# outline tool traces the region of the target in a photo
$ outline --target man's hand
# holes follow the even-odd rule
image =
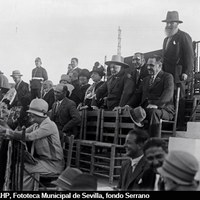
[[[185,81],[187,80],[188,76],[187,74],[183,73],[181,76],[182,80]]]
[[[93,110],[97,110],[100,109],[96,106],[91,106]]]
[[[123,111],[128,111],[129,107],[130,109],[129,105],[125,105],[124,107],[120,107],[120,106],[114,108],[113,111],[118,111],[120,115],[122,112]]]
[[[156,105],[150,104],[146,107],[152,109],[154,109],[152,108],[156,109],[159,107]]]

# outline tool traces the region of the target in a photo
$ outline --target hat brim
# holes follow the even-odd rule
[[[27,110],[26,112],[34,114],[41,117],[47,117],[47,114],[44,114],[40,112],[38,112],[34,110]]]
[[[166,20],[162,20],[162,22],[174,22],[183,23],[183,21],[179,20],[171,20],[173,21]]]
[[[21,74],[18,74],[14,75],[10,75],[11,77],[18,76],[24,76]]]
[[[108,61],[104,63],[107,65],[109,65],[113,63],[114,64],[116,64],[124,67],[127,68],[129,67],[129,65],[125,63],[114,61]]]
[[[134,123],[136,125],[139,127],[143,127],[144,125],[144,124],[140,122],[136,122],[133,117],[130,111],[130,106],[128,109],[128,113],[131,119]]]
[[[157,170],[160,175],[164,177],[170,178],[171,179],[175,182],[179,184],[185,185],[189,185],[192,183],[190,182],[183,181],[176,177],[172,175],[166,171],[161,167],[160,166]]]

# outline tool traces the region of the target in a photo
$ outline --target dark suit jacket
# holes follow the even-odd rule
[[[180,82],[180,76],[183,72],[184,73],[188,75],[193,70],[194,60],[194,54],[192,42],[190,35],[180,30],[178,30],[178,32],[173,36],[168,45],[166,49],[167,38],[165,38],[163,44],[163,59],[164,57],[163,65],[163,70],[174,75],[175,83]]]
[[[140,180],[142,176],[144,171],[148,168],[148,165],[146,161],[144,155],[140,160],[136,166],[134,172],[133,170],[132,174],[130,170],[132,170],[131,161],[129,160],[124,161],[122,164],[121,170],[120,177],[118,184],[118,186],[117,186],[119,189],[127,191],[128,190],[138,190],[140,187]]]
[[[152,85],[150,86],[149,87],[150,77],[151,76],[145,77],[138,90],[135,94],[133,98],[132,105],[130,106],[136,107],[140,105],[144,108],[149,104],[153,104],[158,106],[158,108],[163,109],[164,109],[172,114],[174,114],[174,105],[173,101],[174,89],[174,82],[172,74],[170,74],[161,70],[156,77]]]
[[[43,97],[44,100],[48,103],[49,107],[48,111],[49,110],[53,109],[52,108],[52,106],[55,101],[54,91],[53,88],[49,90]]]
[[[61,104],[58,109],[58,111],[59,112],[55,113],[56,102],[54,103],[52,107],[51,120],[55,122],[56,123],[59,130],[66,133],[71,134],[71,133],[78,134],[74,132],[78,129],[75,128],[80,124],[81,120],[80,114],[76,108],[76,104],[71,100],[66,97],[65,97],[61,103]]]
[[[156,174],[154,170],[150,167],[148,168],[146,168],[141,178],[141,181],[139,185],[140,190],[150,190],[150,191],[154,190],[156,178]],[[158,182],[158,187],[159,191],[163,191],[164,189],[164,184],[163,179],[160,178]]]
[[[24,97],[28,97],[30,94],[29,88],[29,84],[23,81],[21,81],[21,83],[17,86],[15,86],[15,88],[17,92],[16,98],[14,100],[12,104],[12,106],[22,106],[22,98]]]
[[[96,97],[98,101],[103,95],[104,97],[106,93],[107,95],[107,106],[109,110],[115,109],[113,108],[117,106],[122,106],[126,105],[132,93],[132,90],[131,90],[133,82],[131,76],[127,75],[127,72],[122,68],[120,72],[116,75],[114,76],[110,76],[106,82],[99,87],[96,91]],[[125,86],[128,85],[129,87]]]

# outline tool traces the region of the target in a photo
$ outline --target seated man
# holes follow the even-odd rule
[[[57,84],[59,85],[56,85],[54,92],[56,102],[53,105],[50,119],[53,120],[56,124],[58,128],[60,134],[61,142],[63,141],[63,134],[65,134],[68,136],[72,135],[78,136],[79,132],[78,134],[77,126],[80,124],[81,120],[80,114],[76,108],[76,106],[75,102],[74,102],[68,98],[69,92],[67,86],[62,84]]]
[[[25,167],[23,185],[23,190],[33,191],[34,186],[34,177],[36,178],[38,174],[48,175],[48,174],[52,175],[59,174],[62,172],[64,166],[63,157],[63,152],[60,141],[59,137],[59,133],[55,123],[50,120],[46,114],[48,110],[48,106],[47,102],[42,99],[33,99],[31,103],[27,112],[30,113],[30,116],[34,124],[26,129],[25,140],[28,141],[34,141],[33,144],[32,149],[34,149],[34,156],[35,164],[30,164],[25,161]],[[20,140],[22,137],[22,131],[15,130],[15,131],[4,126],[0,126],[0,133],[8,137]]]
[[[174,96],[174,83],[172,74],[162,71],[162,65],[161,58],[157,56],[149,58],[147,64],[147,68],[150,75],[145,78],[141,83],[139,88],[132,97],[132,101],[129,105],[133,107],[141,106],[145,110],[146,114],[146,119],[148,120],[148,124],[150,137],[158,137],[160,133],[159,134],[159,129],[160,119],[171,120],[173,119],[174,113],[173,94]],[[134,109],[130,109],[130,115],[133,121],[133,122],[137,121],[137,117]]]
[[[128,135],[126,137],[125,147],[126,151],[126,156],[130,157],[130,159],[123,162],[122,164],[120,176],[117,188],[113,188],[124,191],[123,190],[127,191],[128,190],[138,190],[141,178],[145,169],[149,167],[144,156],[143,155],[143,148],[144,144],[148,138],[148,133],[144,130],[138,128],[134,128],[136,129],[129,131]]]
[[[113,55],[111,61],[109,61],[105,62],[110,70],[111,74],[106,82],[100,87],[96,90],[96,100],[99,101],[106,93],[107,95],[106,105],[108,110],[113,110],[115,107],[122,106],[126,105],[130,97],[130,92],[133,92],[129,89],[130,90],[125,89],[126,87],[127,80],[131,78],[127,76],[125,69],[129,67],[124,61],[123,57],[117,55]]]

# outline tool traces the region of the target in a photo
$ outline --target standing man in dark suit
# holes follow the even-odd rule
[[[33,99],[37,97],[40,98],[41,96],[41,91],[42,83],[46,80],[48,80],[48,77],[46,69],[41,66],[42,64],[41,58],[37,57],[35,60],[35,64],[36,66],[32,71],[32,80],[30,82],[31,94],[31,98]]]
[[[145,142],[148,138],[148,134],[145,130],[136,128],[132,130],[131,130],[126,137],[125,147],[126,149],[126,156],[130,157],[131,158],[127,160],[122,163],[120,178],[118,184],[117,189],[122,190],[137,190],[139,186],[141,178],[145,169],[149,167],[143,155],[143,147]]]
[[[185,85],[189,75],[192,73],[194,64],[194,54],[192,40],[189,34],[180,30],[177,26],[183,21],[179,20],[179,16],[177,11],[169,11],[167,14],[166,19],[161,22],[166,22],[165,32],[167,37],[164,39],[163,46],[163,70],[173,75],[175,84],[175,89],[180,86],[180,105],[178,121],[178,126],[180,126],[180,128],[184,126],[184,122],[185,100]]]
[[[139,89],[135,92],[132,103],[130,106],[134,107],[141,106],[145,110],[146,114],[146,118],[148,121],[148,125],[150,137],[158,137],[160,134],[159,130],[160,124],[160,119],[171,120],[173,119],[174,113],[173,95],[174,93],[174,82],[172,74],[162,71],[162,62],[160,56],[154,56],[156,57],[149,58],[147,62],[147,68],[150,75],[145,78],[140,85]],[[132,119],[135,118],[134,114],[134,109],[130,109],[130,114]],[[136,118],[133,122],[138,120]]]
[[[55,122],[58,128],[60,136],[61,141],[62,143],[63,135],[65,134],[68,136],[72,135],[78,136],[79,133],[78,132],[77,126],[80,124],[81,120],[80,114],[76,108],[76,106],[75,102],[69,99],[68,98],[69,91],[68,90],[66,85],[62,84],[57,84],[59,85],[56,85],[54,92],[56,102],[53,104],[52,109],[51,116],[51,120]]]
[[[17,92],[16,96],[12,104],[12,106],[23,106],[22,99],[24,97],[26,97],[30,95],[29,87],[28,83],[24,82],[21,78],[23,76],[20,72],[19,70],[14,70],[12,73],[12,75],[10,75],[13,79],[15,83],[15,89]]]

